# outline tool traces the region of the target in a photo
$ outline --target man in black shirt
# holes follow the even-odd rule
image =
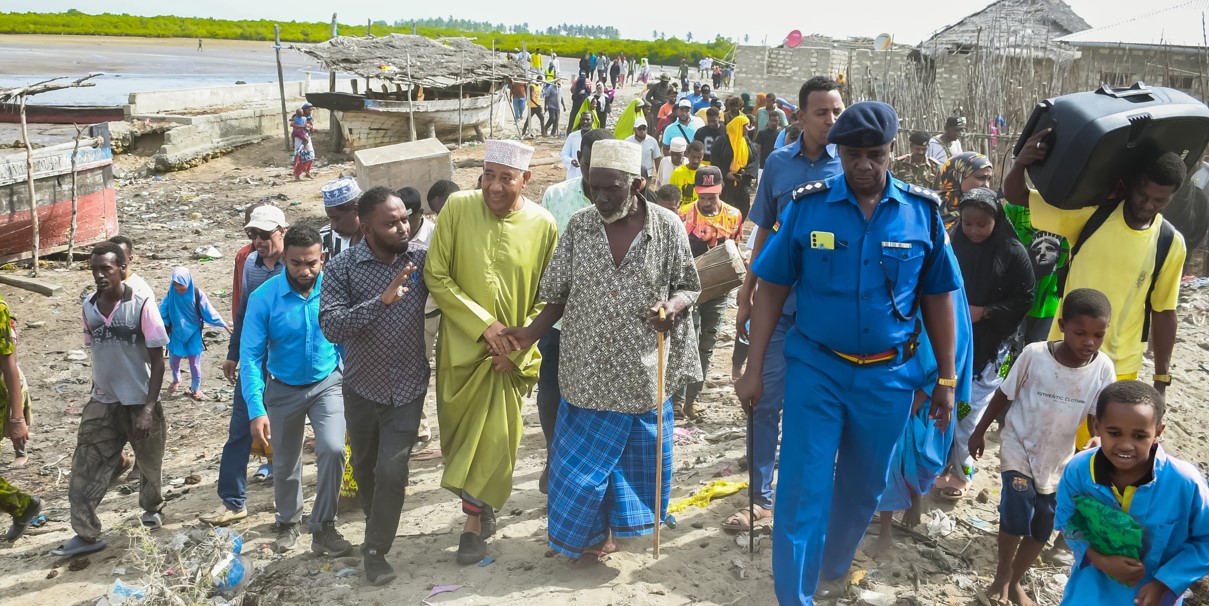
[[[759,169],[762,172],[766,160],[775,148],[775,142],[781,129],[780,119],[781,115],[779,112],[768,112],[767,123],[766,128],[757,133],[756,140],[759,150]]]
[[[725,129],[720,123],[720,113],[718,109],[714,107],[710,107],[706,113],[706,125],[697,129],[694,135],[694,140],[702,142],[705,148],[703,161],[706,165],[710,164],[711,149],[716,138],[725,136]]]

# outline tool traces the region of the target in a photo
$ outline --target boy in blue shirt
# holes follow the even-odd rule
[[[1136,380],[1114,382],[1100,393],[1096,407],[1095,424],[1102,446],[1077,453],[1066,467],[1059,485],[1056,524],[1063,531],[1076,558],[1061,604],[1134,604],[1145,606],[1181,604],[1183,592],[1209,572],[1209,486],[1193,464],[1168,456],[1158,441],[1163,432],[1164,397],[1151,386]],[[1069,526],[1076,512],[1076,498],[1088,495],[1101,503],[1131,516],[1143,529],[1141,559],[1103,554],[1090,546],[1087,537]]]

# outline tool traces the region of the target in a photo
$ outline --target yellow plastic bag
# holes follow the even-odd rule
[[[667,513],[672,514],[679,513],[685,510],[690,506],[705,507],[715,498],[720,498],[734,494],[748,487],[748,482],[735,482],[723,480],[715,480],[701,489],[691,496],[681,499],[669,504]]]

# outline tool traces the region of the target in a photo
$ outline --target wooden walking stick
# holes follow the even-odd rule
[[[663,448],[663,421],[665,370],[664,354],[665,348],[663,331],[658,331],[657,336],[658,359],[657,364],[658,375],[657,379],[658,391],[657,418],[657,444],[658,454],[656,468],[655,504],[654,508],[655,516],[654,542],[653,549],[654,557],[658,559],[660,552],[660,530],[663,523],[662,514],[662,471],[664,455]],[[660,306],[659,313],[660,320],[666,320],[666,309]]]
[[[754,409],[747,416],[748,468],[749,484],[748,488],[749,498],[749,535],[748,539],[749,555],[749,560],[754,562],[754,541],[755,527],[754,504],[754,490],[755,486],[754,479]]]

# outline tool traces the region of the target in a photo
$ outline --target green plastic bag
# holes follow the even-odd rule
[[[1137,560],[1141,559],[1143,528],[1132,516],[1089,495],[1074,496],[1076,511],[1067,525],[1071,538],[1086,541],[1090,547],[1107,556],[1124,556]]]

